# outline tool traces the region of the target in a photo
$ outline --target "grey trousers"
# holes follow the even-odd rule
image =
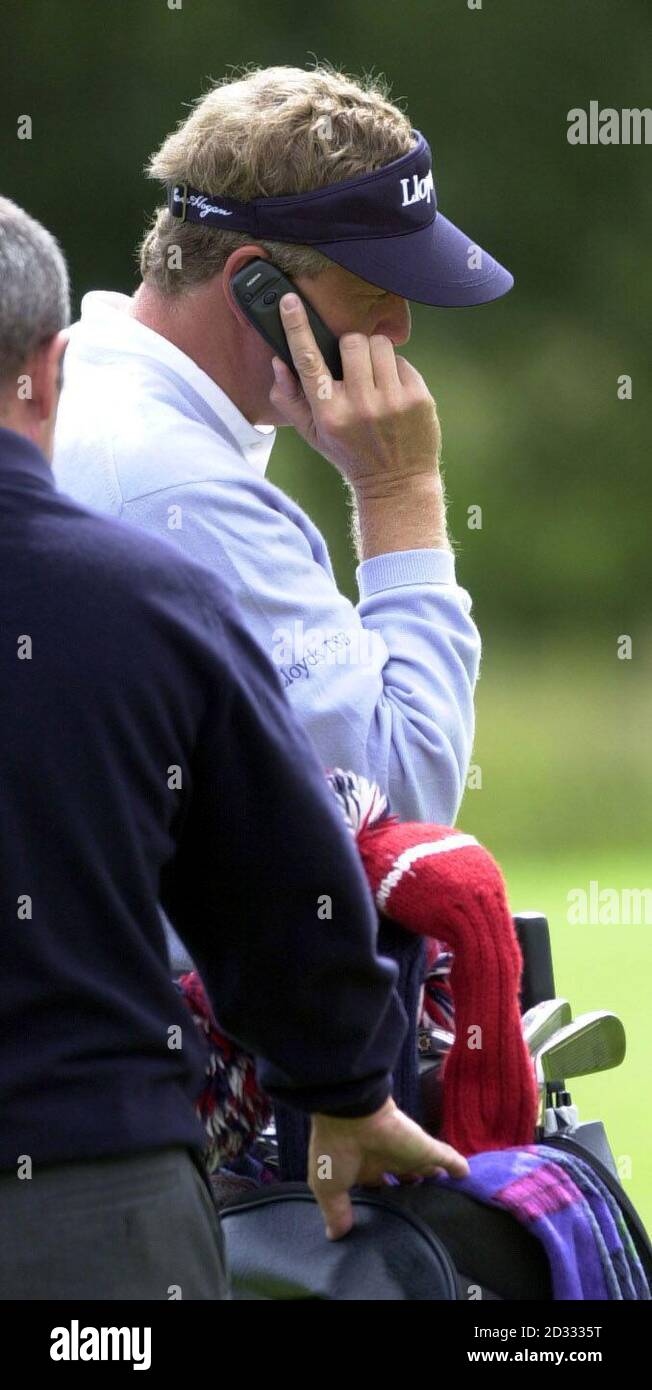
[[[0,1300],[219,1300],[229,1298],[223,1240],[218,1217],[209,1193],[187,1149],[176,1147],[133,1156],[63,1164],[34,1170],[31,1179],[4,1172],[0,1176]]]

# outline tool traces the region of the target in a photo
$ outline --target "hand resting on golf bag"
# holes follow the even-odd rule
[[[454,1178],[468,1177],[470,1169],[466,1159],[447,1144],[433,1139],[389,1099],[372,1115],[356,1119],[344,1119],[323,1115],[313,1115],[309,1153],[308,1182],[322,1211],[328,1237],[334,1239],[344,1236],[353,1226],[353,1210],[349,1194],[351,1187],[383,1184],[386,1172],[405,1178],[433,1176],[440,1172],[447,1172]]]

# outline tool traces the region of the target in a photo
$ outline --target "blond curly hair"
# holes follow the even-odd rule
[[[282,66],[245,68],[238,77],[218,81],[206,95],[195,102],[191,113],[165,141],[147,165],[148,176],[167,185],[184,181],[214,197],[224,196],[242,200],[263,196],[294,195],[374,171],[408,152],[415,144],[409,117],[389,100],[386,78],[366,75],[356,79],[320,61],[311,69]],[[165,207],[158,209],[138,251],[143,280],[168,297],[181,294],[220,273],[230,253],[253,239],[250,234],[178,222]],[[263,240],[259,243],[286,275],[316,277],[332,263],[320,252],[310,246]]]

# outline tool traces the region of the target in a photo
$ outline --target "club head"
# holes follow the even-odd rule
[[[621,1020],[615,1014],[604,1011],[596,1011],[578,1016],[570,1023],[559,1029],[542,1043],[535,1053],[537,1080],[542,1083],[597,1073],[616,1067],[622,1063],[626,1050],[625,1030]]]
[[[452,1046],[455,1039],[455,1035],[442,1027],[433,1024],[429,1024],[424,1035],[424,1043],[422,1047],[420,1043],[420,1050],[429,1054],[435,1053],[439,1054],[448,1052]]]
[[[523,1036],[531,1055],[535,1053],[544,1041],[561,1028],[570,1023],[572,1015],[569,1001],[563,998],[555,998],[540,1002],[525,1012],[522,1017],[522,1026]]]

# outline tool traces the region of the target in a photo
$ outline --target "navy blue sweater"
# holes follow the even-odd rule
[[[193,1105],[205,1068],[204,1045],[171,981],[160,907],[166,912],[200,969],[223,1029],[263,1058],[260,1079],[272,1096],[300,1109],[355,1115],[370,1113],[385,1100],[406,1020],[393,988],[396,968],[375,956],[376,914],[361,866],[309,739],[294,721],[274,666],[243,628],[224,585],[169,545],[127,525],[89,512],[55,490],[47,461],[33,445],[13,432],[0,431],[0,1168],[14,1168],[21,1153],[41,1164],[203,1141]],[[168,1047],[174,1025],[182,1028],[183,1047]],[[332,899],[332,917],[318,916],[324,894]]]

